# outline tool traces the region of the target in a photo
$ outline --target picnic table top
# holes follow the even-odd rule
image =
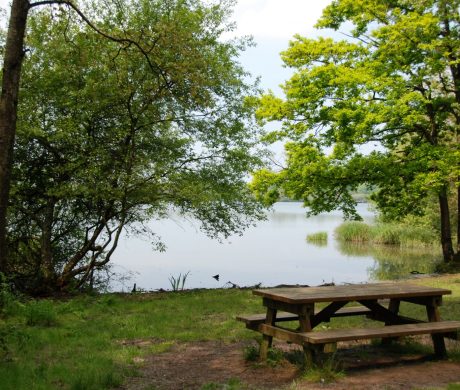
[[[290,287],[261,289],[253,290],[253,294],[266,298],[291,304],[301,304],[319,302],[350,301],[399,298],[430,297],[452,294],[450,290],[417,285],[406,282],[398,282],[396,283],[384,283],[354,284],[335,286],[313,287]]]

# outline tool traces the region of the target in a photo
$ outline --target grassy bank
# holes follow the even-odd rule
[[[255,334],[233,319],[237,314],[254,313],[263,311],[260,298],[253,296],[249,290],[211,290],[148,294],[83,296],[62,300],[47,300],[8,304],[0,319],[0,389],[106,389],[120,386],[127,377],[136,376],[143,356],[168,350],[172,345],[182,342],[204,340],[221,340],[229,342],[255,338]],[[453,289],[453,295],[447,297],[441,309],[444,319],[460,319],[460,274],[443,277],[417,280],[417,283]],[[424,318],[425,313],[415,305],[402,305],[403,313]],[[335,319],[330,325],[336,327],[351,325]],[[142,347],[131,341],[140,339],[151,341]],[[366,321],[366,319],[352,318],[346,321]]]
[[[363,222],[350,221],[342,224],[336,229],[335,233],[338,240],[347,242],[364,243],[368,243],[399,246],[408,248],[421,246],[428,247],[439,246],[439,240],[438,235],[434,230],[427,227],[405,224],[397,224],[381,223],[374,225],[370,225]]]

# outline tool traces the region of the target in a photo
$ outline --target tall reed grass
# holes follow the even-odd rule
[[[342,224],[336,229],[335,233],[338,240],[348,242],[355,242],[362,243],[367,242],[377,244],[401,246],[402,247],[418,247],[422,246],[426,247],[439,245],[439,240],[437,234],[434,230],[427,227],[404,224],[392,224],[380,223],[376,225],[369,225],[362,222],[350,221]]]

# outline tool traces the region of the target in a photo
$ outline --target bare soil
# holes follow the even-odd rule
[[[168,352],[149,355],[137,362],[139,376],[130,378],[120,390],[190,390],[200,389],[204,386],[213,389],[224,389],[233,388],[225,384],[237,380],[239,384],[238,389],[278,389],[282,390],[327,389],[341,390],[358,389],[441,389],[452,383],[458,383],[460,388],[460,362],[445,360],[437,361],[428,356],[413,353],[402,355],[394,348],[388,348],[367,344],[353,344],[341,346],[334,360],[340,364],[345,374],[334,382],[328,384],[326,378],[318,377],[318,382],[311,382],[303,376],[300,368],[295,364],[283,359],[272,365],[245,361],[243,350],[249,343],[224,343],[216,341],[175,344]],[[277,344],[276,348],[282,349],[289,357],[300,347],[285,344]],[[138,344],[140,348],[156,342],[155,340],[139,340],[129,342]],[[458,344],[452,343],[449,348],[458,348]]]

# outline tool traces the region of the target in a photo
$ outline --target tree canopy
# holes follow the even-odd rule
[[[263,216],[261,208],[247,188],[246,174],[261,165],[255,146],[258,129],[252,121],[252,108],[245,103],[245,97],[255,93],[254,87],[244,81],[246,74],[237,61],[238,53],[248,44],[243,40],[226,42],[221,35],[231,27],[227,23],[231,2],[206,3],[196,0],[140,1],[118,2],[109,9],[106,5],[85,10],[86,17],[98,21],[98,27],[114,36],[137,36],[136,42],[142,42],[142,51],[129,41],[125,44],[106,39],[87,24],[72,18],[61,8],[42,10],[29,18],[26,46],[27,54],[23,67],[8,224],[9,270],[21,288],[31,291],[40,289],[61,290],[83,286],[108,263],[123,230],[144,230],[143,221],[164,216],[172,210],[198,219],[204,231],[212,237],[222,237],[241,232],[249,225]],[[153,240],[159,232],[147,232]]]
[[[382,212],[395,217],[421,212],[422,200],[434,193],[439,200],[441,241],[445,260],[449,261],[459,256],[453,248],[448,198],[458,192],[460,159],[459,138],[460,110],[460,26],[459,1],[431,0],[335,0],[325,10],[316,27],[338,30],[346,23],[353,29],[347,38],[340,41],[329,38],[311,39],[297,35],[282,56],[284,63],[296,71],[284,85],[284,100],[269,92],[255,101],[259,121],[280,121],[280,129],[267,135],[267,142],[286,140],[286,164],[281,170],[265,169],[258,171],[251,185],[258,198],[268,203],[275,202],[281,190],[294,198],[303,200],[313,214],[340,207],[349,218],[358,218],[350,192],[362,183],[379,188],[373,197]]]

